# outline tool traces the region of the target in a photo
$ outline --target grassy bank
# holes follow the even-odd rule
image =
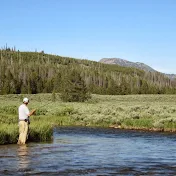
[[[94,126],[101,126],[118,128],[133,129],[155,130],[176,132],[176,105],[175,103],[176,95],[136,95],[114,96],[109,96],[93,95],[91,100],[87,102],[83,103],[65,103],[60,100],[58,95],[56,95],[56,99],[53,103],[52,94],[38,94],[36,95],[6,95],[0,96],[0,144],[9,143],[16,143],[18,136],[18,120],[17,109],[20,104],[23,97],[26,96],[30,99],[29,109],[38,108],[35,116],[31,117],[30,133],[29,140],[36,141],[44,141],[52,139],[52,132],[53,126],[58,125],[71,125]]]

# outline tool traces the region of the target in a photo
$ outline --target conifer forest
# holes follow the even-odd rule
[[[142,94],[176,94],[176,80],[172,80],[167,77],[163,74],[158,72],[146,72],[138,69],[122,67],[117,65],[110,65],[88,60],[84,60],[66,57],[56,56],[58,55],[45,54],[44,51],[40,52],[22,52],[18,51],[14,48],[2,48],[0,51],[0,94],[25,94],[50,93],[54,92],[58,93],[62,92],[65,86],[69,89],[67,82],[71,85],[79,83],[79,90],[84,89],[84,91],[87,91],[92,94],[113,95]]]

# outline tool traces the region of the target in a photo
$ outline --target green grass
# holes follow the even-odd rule
[[[0,124],[0,144],[6,144],[15,143],[17,142],[18,134],[18,127],[16,125],[12,124]]]
[[[106,127],[111,126],[120,128],[135,129],[154,130],[169,131],[176,132],[176,106],[175,102],[176,98],[176,95],[121,95],[117,96],[97,95],[93,95],[91,100],[83,103],[65,103],[61,101],[58,94],[56,94],[56,101],[52,102],[52,94],[38,94],[34,95],[6,95],[0,96],[0,144],[9,143],[16,143],[18,138],[18,116],[17,111],[18,107],[21,103],[21,99],[24,97],[28,97],[30,100],[29,109],[37,108],[36,115],[31,117],[30,134],[29,141],[45,141],[52,140],[53,127],[61,125],[71,125],[94,126],[102,126]]]

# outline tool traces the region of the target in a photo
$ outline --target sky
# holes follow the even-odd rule
[[[170,73],[176,73],[176,0],[29,0],[16,0],[10,1],[0,0],[0,48],[7,44],[10,48],[14,46],[21,51],[40,51],[44,50],[46,53],[83,59],[98,61],[103,58],[119,58],[128,60],[134,62],[141,62],[146,64],[161,72]]]

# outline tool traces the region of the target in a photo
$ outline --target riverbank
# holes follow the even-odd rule
[[[176,129],[172,129],[168,128],[169,129],[165,128],[167,129],[161,128],[152,128],[138,127],[127,127],[129,126],[124,127],[115,125],[111,125],[108,127],[118,129],[133,130],[147,131],[156,132],[163,132],[176,133]]]
[[[68,125],[77,126],[97,126],[118,128],[125,129],[129,129],[153,131],[157,131],[176,132],[176,105],[175,103],[176,95],[122,95],[116,96],[96,95],[92,95],[92,99],[87,102],[81,103],[65,103],[61,101],[57,93],[54,101],[51,94],[38,94],[34,95],[0,95],[0,144],[16,143],[18,138],[18,116],[17,111],[18,107],[21,103],[22,97],[28,97],[30,100],[29,109],[37,108],[35,116],[31,117],[30,133],[29,140],[32,141],[43,141],[52,140],[52,132],[54,126],[63,126]]]

